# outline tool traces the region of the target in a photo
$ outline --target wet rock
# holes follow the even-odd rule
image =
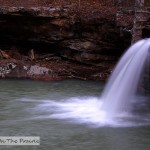
[[[29,69],[27,73],[29,76],[32,75],[30,76],[35,75],[44,75],[49,73],[49,69],[45,67],[41,67],[36,65],[32,65]]]
[[[70,40],[66,40],[61,43],[62,46],[75,50],[82,51],[89,51],[95,49],[95,50],[99,48],[100,47],[93,42],[87,40],[81,39],[83,40],[79,39],[73,39],[75,40],[72,39]]]
[[[35,60],[35,53],[33,49],[31,49],[28,53],[29,57],[31,60]]]
[[[4,78],[9,74],[10,74],[12,70],[16,68],[16,64],[12,62],[8,62],[0,64],[0,78]]]
[[[5,61],[0,60],[0,78],[18,78],[38,80],[55,80],[70,79],[70,78],[86,80],[89,79],[96,79],[98,78],[93,75],[96,74],[97,74],[103,70],[105,68],[89,66],[84,66],[81,64],[77,64],[66,61],[61,60],[61,64],[60,62],[53,61],[47,62],[29,62],[21,60],[10,59]]]

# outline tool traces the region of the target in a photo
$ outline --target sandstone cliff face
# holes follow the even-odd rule
[[[86,15],[82,15],[78,12],[73,11],[68,7],[33,7],[29,8],[19,7],[0,7],[0,48],[9,54],[10,58],[6,60],[1,60],[0,65],[1,77],[19,77],[35,79],[45,79],[49,80],[65,78],[95,79],[106,79],[120,56],[130,44],[131,38],[130,32],[121,31],[116,21],[116,14],[112,12],[105,15],[101,15],[101,10],[96,9],[91,12],[91,14]],[[33,54],[35,57],[31,56],[31,49]],[[8,72],[6,68],[10,68]],[[2,55],[0,59],[3,59]],[[2,67],[7,66],[9,67]]]

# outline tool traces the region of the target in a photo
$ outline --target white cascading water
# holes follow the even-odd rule
[[[102,99],[104,99],[104,101],[102,105],[102,109],[106,112],[106,117],[108,117],[112,118],[124,112],[130,112],[129,107],[130,102],[131,98],[135,96],[135,94],[143,69],[146,60],[149,55],[150,47],[150,39],[145,39],[138,42],[129,48],[128,50],[123,56],[113,72],[113,73],[107,84],[105,89],[102,95]]]
[[[128,123],[124,121],[124,118],[128,117],[131,119],[132,114],[131,109],[132,111],[132,107],[130,103],[135,96],[135,93],[142,73],[144,65],[150,52],[150,39],[144,39],[131,46],[121,59],[114,70],[102,94],[101,98],[91,97],[87,97],[79,98],[81,97],[71,98],[67,100],[53,101],[51,100],[41,101],[42,104],[37,105],[37,110],[45,111],[49,111],[49,116],[41,116],[42,120],[45,117],[59,119],[66,119],[74,122],[81,123],[85,123],[94,125],[99,126],[126,126],[131,125],[129,126],[137,125],[137,121],[134,125],[133,122]],[[148,119],[149,124],[150,123],[150,119]],[[137,119],[142,118],[141,116]],[[147,117],[150,118],[150,116]]]

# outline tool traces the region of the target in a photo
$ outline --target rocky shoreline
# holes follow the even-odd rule
[[[103,68],[89,65],[85,65],[68,61],[64,60],[60,60],[42,61],[28,61],[12,59],[13,58],[9,59],[1,59],[0,62],[0,78],[3,79],[23,79],[42,80],[50,80],[48,81],[57,80],[72,79],[91,80],[105,80],[109,75],[111,71],[112,70],[105,70],[104,72]]]

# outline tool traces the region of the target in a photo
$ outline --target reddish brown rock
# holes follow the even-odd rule
[[[0,47],[2,50],[6,49],[9,56],[14,59],[0,60],[0,77],[4,78],[25,78],[43,80],[55,80],[75,78],[86,80],[87,79],[97,79],[102,80],[107,78],[111,71],[107,71],[114,66],[120,56],[130,44],[131,40],[131,33],[126,31],[131,29],[133,24],[132,22],[133,14],[126,14],[126,20],[122,20],[122,16],[116,18],[116,13],[117,11],[115,7],[106,8],[92,7],[90,5],[88,10],[83,8],[79,11],[74,9],[70,6],[63,7],[55,6],[51,6],[47,7],[0,7]]]
[[[3,59],[8,59],[12,57],[8,56],[10,55],[5,52],[6,51],[0,50],[0,51],[0,57]]]

